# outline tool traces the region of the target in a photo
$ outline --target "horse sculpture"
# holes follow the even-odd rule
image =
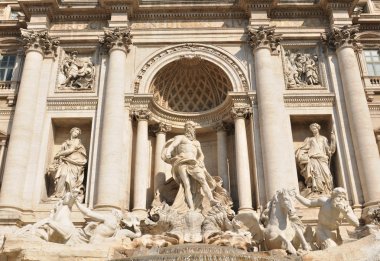
[[[312,249],[306,241],[303,232],[304,227],[296,212],[292,198],[288,190],[282,189],[284,190],[277,191],[270,202],[268,202],[267,209],[263,212],[262,220],[264,220],[264,236],[267,248],[269,249],[285,249],[290,254],[296,254],[300,243],[302,244],[303,249],[308,251]]]

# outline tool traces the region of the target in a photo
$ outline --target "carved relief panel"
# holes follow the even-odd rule
[[[285,48],[282,53],[284,74],[286,83],[287,89],[322,89],[326,88],[324,77],[324,73],[322,67],[322,61],[321,56],[316,48]]]
[[[81,54],[76,51],[62,51],[60,56],[58,72],[56,86],[56,92],[63,92],[90,91],[94,91],[95,83],[96,71],[94,55],[88,54]]]

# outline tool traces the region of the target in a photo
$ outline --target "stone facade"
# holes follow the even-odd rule
[[[110,210],[132,213],[140,220],[149,217],[158,192],[173,181],[172,165],[161,156],[166,142],[182,134],[186,122],[193,121],[204,156],[202,163],[211,176],[219,176],[225,189],[231,196],[233,211],[240,215],[254,211],[261,214],[274,196],[284,189],[294,190],[310,201],[330,194],[336,186],[347,190],[347,200],[357,218],[380,203],[380,18],[380,1],[286,1],[248,0],[167,1],[163,0],[87,1],[19,1],[0,2],[0,168],[1,174],[0,203],[0,231],[12,231],[18,227],[34,223],[47,216],[59,197],[78,189],[83,206],[73,208],[72,219],[76,227],[86,224],[81,207],[107,215]],[[303,221],[315,227],[318,223],[318,212],[298,204],[297,208]],[[166,202],[175,201],[169,190]],[[196,214],[189,212],[188,219],[195,218]]]

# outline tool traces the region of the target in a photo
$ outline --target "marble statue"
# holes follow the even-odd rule
[[[317,55],[313,55],[308,53],[292,52],[289,49],[285,54],[284,60],[285,66],[285,73],[288,87],[291,88],[302,87],[306,87],[320,84],[319,79],[318,63],[318,59]]]
[[[68,88],[76,90],[87,89],[91,89],[93,86],[95,73],[95,69],[93,64],[89,58],[80,58],[82,59],[77,58],[77,52],[74,51],[67,56],[62,62],[61,71],[64,76],[65,80],[61,84],[60,88]]]
[[[268,249],[285,249],[290,254],[296,254],[297,252],[298,245],[293,244],[294,239],[301,243],[303,249],[308,251],[312,249],[307,242],[303,234],[304,227],[301,220],[297,215],[293,200],[292,195],[288,190],[284,189],[276,192],[271,201],[268,202],[266,210],[262,214],[262,220],[264,224],[264,235],[265,243]]]
[[[347,194],[346,189],[339,187],[333,189],[330,197],[321,197],[317,199],[308,199],[298,194],[295,195],[296,199],[304,205],[308,207],[320,207],[317,226],[315,230],[315,243],[319,249],[324,249],[342,244],[342,243],[339,231],[339,227],[341,220],[342,220],[340,216],[343,215],[351,225],[358,227],[360,222],[349,205],[347,198]]]
[[[121,211],[114,209],[109,213],[102,213],[94,211],[86,207],[77,200],[76,199],[75,203],[78,208],[85,216],[89,217],[92,221],[90,222],[84,227],[83,232],[85,240],[91,243],[98,244],[107,241],[111,242],[117,239],[129,238],[132,239],[136,238],[141,237],[142,234],[139,225],[140,224],[137,217],[130,213],[128,219],[124,219]],[[133,229],[123,229],[124,224]]]
[[[335,153],[336,147],[336,140],[333,131],[331,134],[331,143],[329,146],[327,138],[319,134],[321,127],[318,123],[312,123],[309,127],[313,134],[313,137],[307,137],[301,147],[296,150],[296,161],[301,170],[300,173],[304,178],[306,187],[311,190],[312,193],[327,194],[327,195],[331,193],[333,186],[333,178],[330,169],[331,156]]]
[[[187,205],[187,209],[194,210],[198,208],[202,205],[202,191],[212,205],[217,203],[218,201],[214,199],[212,192],[215,186],[215,182],[204,166],[204,156],[199,141],[196,140],[195,131],[195,125],[192,121],[185,122],[185,134],[176,136],[167,142],[162,152],[162,159],[167,163],[172,165],[172,175],[175,181],[181,186],[174,202],[174,208],[183,209],[183,204],[185,201]]]
[[[57,198],[61,198],[65,193],[73,191],[75,188],[81,192],[79,196],[80,201],[82,202],[84,197],[85,189],[83,184],[84,178],[84,168],[87,162],[86,150],[79,137],[81,133],[81,129],[75,127],[70,130],[70,138],[63,143],[59,152],[55,155],[53,163],[49,166],[47,174],[54,180],[54,191],[50,197]]]
[[[76,200],[78,195],[78,191],[74,191],[73,193],[67,191],[64,196],[56,203],[53,209],[48,217],[41,220],[32,225],[28,225],[16,232],[14,236],[29,237],[29,236],[41,238],[43,240],[49,242],[71,245],[75,245],[81,242],[80,236],[71,219],[72,208]]]

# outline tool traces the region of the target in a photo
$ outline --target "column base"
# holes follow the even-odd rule
[[[105,204],[98,204],[94,206],[93,209],[99,211],[110,211],[114,209],[120,210],[122,209],[118,206],[111,205]]]
[[[238,209],[238,214],[242,213],[246,213],[254,211],[253,210],[253,208],[243,207],[242,207]]]
[[[145,209],[133,209],[132,212],[134,214],[140,219],[138,220],[143,220],[147,218],[148,216],[147,210]]]

